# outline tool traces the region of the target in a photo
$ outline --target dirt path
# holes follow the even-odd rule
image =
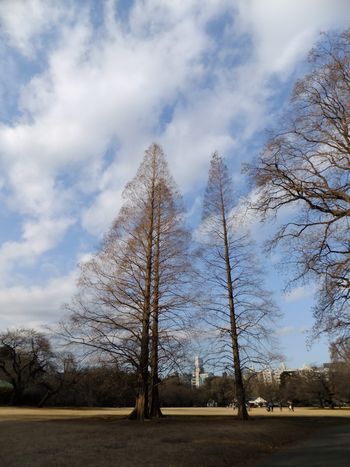
[[[264,466],[296,466],[300,467],[320,465],[329,466],[350,466],[348,439],[350,434],[350,410],[319,410],[298,408],[292,415],[287,411],[268,413],[263,408],[250,411],[251,419],[246,423],[233,418],[233,409],[219,408],[165,408],[164,413],[169,416],[159,421],[155,420],[142,423],[131,422],[125,417],[131,409],[69,409],[0,408],[0,466],[9,467],[166,467],[245,467],[255,465],[261,460]],[[295,446],[294,463],[283,464],[283,459],[291,460],[289,452],[282,459],[271,455],[277,451],[287,449],[287,446]],[[302,457],[298,458],[299,441],[307,438],[311,444],[311,451],[301,450]],[[320,454],[326,460],[324,464],[311,463]],[[339,463],[347,455],[345,463]],[[348,444],[348,451],[343,449]]]
[[[283,450],[265,459],[262,463],[258,463],[256,467],[299,467],[303,466],[312,467],[327,467],[331,466],[340,467],[350,467],[350,423],[321,430],[313,435],[308,439],[292,447]]]

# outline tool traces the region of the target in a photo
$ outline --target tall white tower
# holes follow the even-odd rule
[[[203,363],[202,359],[198,356],[196,356],[195,359],[195,366],[193,374],[192,383],[192,385],[197,387],[198,389],[202,383],[202,376],[204,375],[203,370]]]

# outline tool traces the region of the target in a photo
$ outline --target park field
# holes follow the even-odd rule
[[[163,410],[166,417],[158,421],[149,421],[141,423],[126,420],[130,409],[52,409],[12,408],[0,408],[0,465],[6,467],[36,466],[40,467],[71,466],[108,466],[253,466],[276,451],[306,438],[321,429],[345,423],[350,424],[350,409],[323,410],[296,408],[294,413],[289,413],[287,409],[275,409],[273,413],[267,413],[265,409],[252,409],[250,413],[251,419],[247,422],[242,422],[235,419],[233,409],[223,408],[167,408]]]

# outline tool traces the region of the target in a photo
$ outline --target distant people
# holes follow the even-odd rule
[[[267,411],[271,412],[269,411],[273,412],[273,409],[274,405],[272,401],[269,401],[267,405]]]
[[[217,402],[212,399],[209,399],[207,403],[207,407],[217,407]]]
[[[294,412],[294,405],[292,401],[291,400],[288,404],[289,412]]]
[[[280,410],[282,413],[283,407],[283,403],[281,400],[279,403]]]

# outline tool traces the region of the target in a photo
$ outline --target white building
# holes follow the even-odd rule
[[[194,370],[192,374],[192,386],[197,387],[197,388],[204,384],[205,380],[208,378],[209,374],[205,372],[204,371],[203,363],[201,358],[197,356],[195,358],[195,366]]]
[[[279,384],[280,380],[281,374],[287,370],[285,363],[281,363],[281,365],[276,369],[271,369],[267,368],[263,370],[258,373],[259,377],[263,380],[264,383],[269,384],[273,383],[274,382]]]

